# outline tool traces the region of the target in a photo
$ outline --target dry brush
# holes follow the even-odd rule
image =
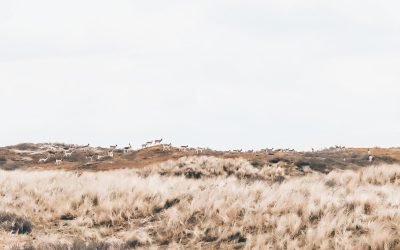
[[[64,171],[0,171],[0,246],[18,249],[28,245],[38,249],[73,249],[74,244],[80,244],[81,248],[88,247],[92,244],[99,244],[105,249],[153,248],[198,248],[291,249],[333,249],[395,249],[400,247],[400,195],[400,167],[392,165],[371,166],[355,171],[334,171],[328,174],[314,172],[306,174],[284,166],[255,166],[243,159],[222,159],[211,157],[186,157],[175,161],[171,161],[140,170],[121,170],[79,173]],[[29,226],[29,230],[20,230],[14,225],[17,220]],[[2,224],[1,213],[6,218]]]

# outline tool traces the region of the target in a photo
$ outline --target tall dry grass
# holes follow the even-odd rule
[[[87,242],[102,242],[104,249],[165,247],[170,248],[231,248],[235,247],[247,249],[369,249],[398,249],[400,245],[400,167],[391,165],[374,166],[355,171],[334,171],[328,174],[312,173],[302,176],[291,176],[291,172],[283,167],[254,167],[243,159],[227,160],[215,158],[193,157],[173,161],[142,170],[119,170],[104,172],[87,172],[80,175],[72,172],[58,171],[0,171],[0,213],[12,214],[30,222],[33,230],[29,233],[14,233],[3,228],[0,220],[0,247],[22,246],[27,245],[43,249],[56,245],[71,249],[77,239]],[[199,178],[176,173],[182,168],[185,174],[188,170],[203,173]],[[284,177],[275,181],[273,174]],[[232,170],[233,174],[228,174],[224,168]]]

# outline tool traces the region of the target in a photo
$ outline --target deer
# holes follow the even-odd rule
[[[374,156],[370,155],[369,156],[369,160],[370,164],[374,159]]]
[[[112,158],[113,158],[113,150],[110,151],[109,150],[107,155]]]
[[[154,144],[160,144],[162,142],[163,138],[160,138],[162,139],[156,140],[155,139]]]
[[[186,151],[188,149],[188,145],[184,145],[180,147],[181,152],[182,151]]]
[[[39,159],[38,163],[43,163],[47,162],[47,161],[50,157],[50,155],[48,155],[47,158],[43,158]]]
[[[148,146],[151,146],[153,143],[153,141],[150,141],[146,142],[147,147]]]
[[[146,148],[147,147],[147,143],[145,143],[141,145],[143,147],[141,148]]]
[[[171,144],[164,144],[162,145],[162,149],[163,151],[170,150],[171,149],[171,145],[173,144],[169,143]]]
[[[72,153],[73,152],[69,152],[66,150],[64,150],[64,157],[66,158],[71,157]]]
[[[97,156],[97,160],[100,160],[104,158],[105,156],[98,154]]]
[[[117,145],[112,145],[111,144],[110,149],[115,150],[116,149],[118,145],[116,144]]]
[[[123,148],[125,153],[127,153],[132,147],[130,143],[128,144],[130,145]]]
[[[93,159],[93,156],[95,155],[88,155],[85,157],[88,161],[89,158],[92,163]]]
[[[202,153],[203,152],[203,148],[198,147],[195,149],[196,153],[197,154]]]
[[[62,159],[56,159],[55,163],[56,165],[60,165],[62,163]]]

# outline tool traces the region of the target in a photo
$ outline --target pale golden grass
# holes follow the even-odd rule
[[[79,176],[75,172],[55,171],[0,171],[0,212],[10,212],[24,217],[32,223],[33,227],[31,234],[13,234],[4,231],[0,232],[0,248],[26,244],[36,246],[40,244],[62,242],[68,244],[77,238],[87,241],[101,241],[115,244],[157,248],[162,245],[171,248],[231,248],[235,246],[247,249],[334,249],[399,249],[400,235],[400,167],[387,165],[369,167],[356,171],[335,171],[328,174],[313,173],[303,176],[289,176],[286,169],[275,167],[254,168],[243,159],[231,160],[190,157],[155,166],[147,170],[117,170],[105,172],[86,172]],[[224,166],[234,168],[236,172],[244,171],[243,175],[205,174],[198,179],[170,174],[188,166],[196,171],[212,173],[213,169],[224,172]],[[287,177],[282,181],[277,182],[270,178],[245,178],[246,173],[259,176],[270,176],[274,174]],[[72,220],[61,220],[62,216]]]

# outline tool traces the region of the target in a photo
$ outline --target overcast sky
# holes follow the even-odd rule
[[[338,0],[302,0],[238,1],[234,0],[170,1],[119,1],[79,0],[60,1],[44,0],[0,0],[0,146],[24,142],[60,142],[109,146],[116,143],[122,146],[131,141],[136,148],[145,141],[160,138],[177,145],[206,146],[218,149],[242,148],[289,147],[300,149],[318,148],[338,144],[350,146],[400,146],[400,1]]]

